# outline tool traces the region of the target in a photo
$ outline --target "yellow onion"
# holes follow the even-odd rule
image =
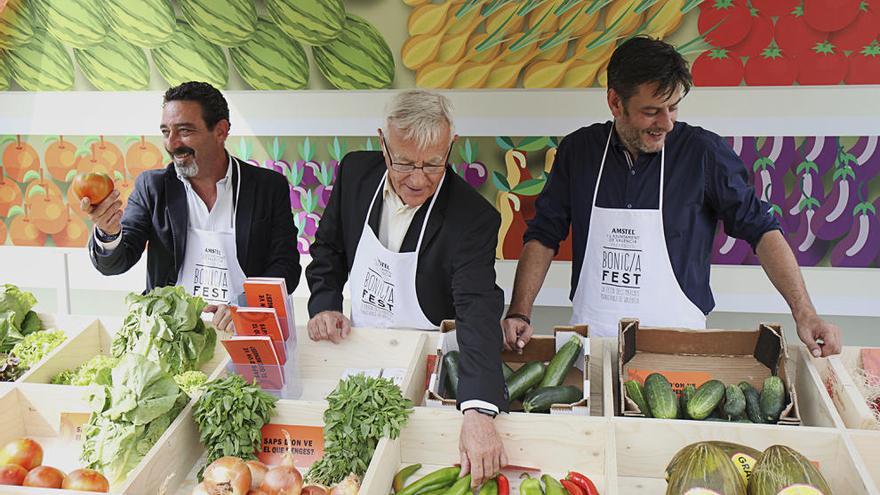
[[[352,473],[340,482],[334,486],[330,492],[330,495],[358,495],[360,479],[356,474]]]
[[[226,456],[218,459],[211,463],[204,471],[203,478],[210,489],[212,484],[217,487],[221,493],[227,493],[231,495],[246,495],[251,487],[251,473],[246,463],[241,459],[236,457]]]

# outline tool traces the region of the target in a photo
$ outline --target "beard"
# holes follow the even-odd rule
[[[186,147],[182,147],[174,150],[173,152],[169,151],[176,172],[183,177],[187,178],[191,178],[197,175],[199,171],[199,167],[194,156],[194,150]],[[178,158],[178,154],[189,154],[189,156],[183,159]]]
[[[633,149],[637,150],[641,153],[654,153],[659,152],[662,148],[664,142],[647,144],[642,139],[643,133],[654,132],[666,132],[658,129],[648,129],[643,131],[621,122],[617,129],[620,138],[624,143],[628,149]]]

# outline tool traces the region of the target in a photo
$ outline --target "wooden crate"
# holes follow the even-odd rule
[[[315,342],[309,339],[306,326],[297,326],[297,363],[303,392],[299,400],[323,400],[336,386],[346,369],[372,369],[401,368],[406,370],[405,375],[400,387],[406,397],[412,400],[416,404],[420,403],[424,388],[425,366],[425,356],[427,340],[426,332],[403,330],[364,328],[354,328],[348,338],[338,344],[327,341]]]
[[[514,413],[496,418],[495,425],[503,440],[509,463],[513,465],[533,467],[558,478],[563,476],[570,470],[578,471],[590,477],[603,495],[616,494],[616,471],[614,447],[614,431],[607,419],[565,415],[533,415]],[[444,408],[416,408],[398,440],[381,439],[360,490],[360,495],[385,495],[389,492],[394,475],[402,466],[418,463],[424,465],[410,480],[415,479],[436,469],[459,463],[459,435],[462,418],[461,413]],[[512,490],[519,480],[511,478]]]
[[[182,440],[176,442],[181,450],[185,450],[192,453],[190,462],[179,462],[163,472],[143,472],[137,473],[145,479],[158,476],[164,481],[170,474],[175,475],[168,480],[167,494],[189,495],[197,483],[196,476],[204,463],[205,450],[198,439],[198,429],[190,414],[190,419],[185,427],[178,431],[178,435]],[[324,427],[323,415],[327,406],[325,402],[279,400],[276,405],[276,411],[272,418],[271,423],[275,424]]]
[[[79,387],[60,387],[43,384],[23,384],[18,385],[0,398],[0,445],[23,436],[32,438],[41,444],[44,454],[43,465],[55,467],[67,473],[82,466],[79,460],[81,444],[72,440],[67,440],[61,437],[61,413],[90,413],[90,409]],[[191,401],[127,478],[123,484],[111,487],[111,494],[155,494],[166,476],[162,474],[180,463],[185,463],[194,453],[190,448],[181,448],[180,440],[187,438],[178,432],[194,425],[191,418]],[[16,495],[35,495],[47,491],[33,488],[5,486],[2,493]],[[79,494],[84,492],[65,490],[51,490],[54,495]],[[199,441],[197,431],[195,441]]]
[[[835,493],[851,495],[875,494],[864,465],[845,437],[845,431],[831,428],[811,428],[806,435],[804,429],[790,426],[737,424],[634,418],[613,418],[617,447],[617,466],[620,494],[649,494],[664,493],[666,485],[664,478],[665,467],[677,451],[694,442],[710,440],[720,440],[738,443],[762,450],[772,445],[781,444],[793,448],[812,461],[818,462],[821,471]]]
[[[880,423],[870,409],[863,394],[856,384],[851,373],[860,366],[859,356],[862,347],[844,346],[840,355],[825,359],[818,359],[811,356],[807,356],[817,371],[823,384],[843,422],[847,428],[874,430],[880,430]]]
[[[99,324],[97,320],[93,317],[62,315],[57,315],[45,313],[37,313],[42,323],[44,331],[51,330],[59,330],[63,331],[66,337],[65,343],[86,329]],[[26,380],[28,376],[32,374],[43,365],[57,353],[64,343],[62,343],[51,352],[45,356],[42,360],[19,377],[15,382],[22,382]],[[9,382],[0,382],[0,387],[4,387]],[[0,388],[0,392],[5,389]]]
[[[880,494],[880,432],[859,430],[850,430],[847,433],[856,451],[860,456],[874,485],[875,493]]]
[[[64,370],[72,370],[87,362],[97,355],[110,356],[112,343],[115,334],[121,326],[114,320],[102,320],[93,320],[93,323],[75,335],[69,338],[57,348],[38,366],[30,370],[20,378],[20,382],[49,384],[52,378]],[[213,358],[199,368],[209,376],[215,375],[229,357],[221,343],[219,334]]]

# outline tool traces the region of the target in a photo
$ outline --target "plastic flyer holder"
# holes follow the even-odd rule
[[[230,361],[227,365],[227,372],[239,374],[250,383],[256,382],[263,390],[281,399],[299,399],[303,392],[302,381],[299,375],[298,358],[295,339],[289,339],[285,342],[287,358],[284,365],[279,365],[264,363],[235,363]]]

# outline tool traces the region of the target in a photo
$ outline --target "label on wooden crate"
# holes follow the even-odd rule
[[[82,433],[83,427],[88,421],[91,413],[73,412],[62,412],[60,415],[60,434],[61,438],[67,441],[80,442],[82,441]]]
[[[712,379],[712,374],[705,372],[685,372],[677,371],[653,370],[629,369],[628,374],[628,379],[633,379],[643,384],[648,375],[655,373],[659,373],[666,377],[672,386],[672,389],[677,393],[681,392],[687,385],[693,385],[697,387]]]
[[[258,456],[259,460],[269,466],[273,466],[279,464],[284,453],[291,450],[295,460],[295,464],[298,469],[306,469],[323,456],[324,448],[323,427],[294,425],[267,424],[262,427],[262,435],[261,450]],[[290,436],[290,444],[284,434],[285,429]]]

